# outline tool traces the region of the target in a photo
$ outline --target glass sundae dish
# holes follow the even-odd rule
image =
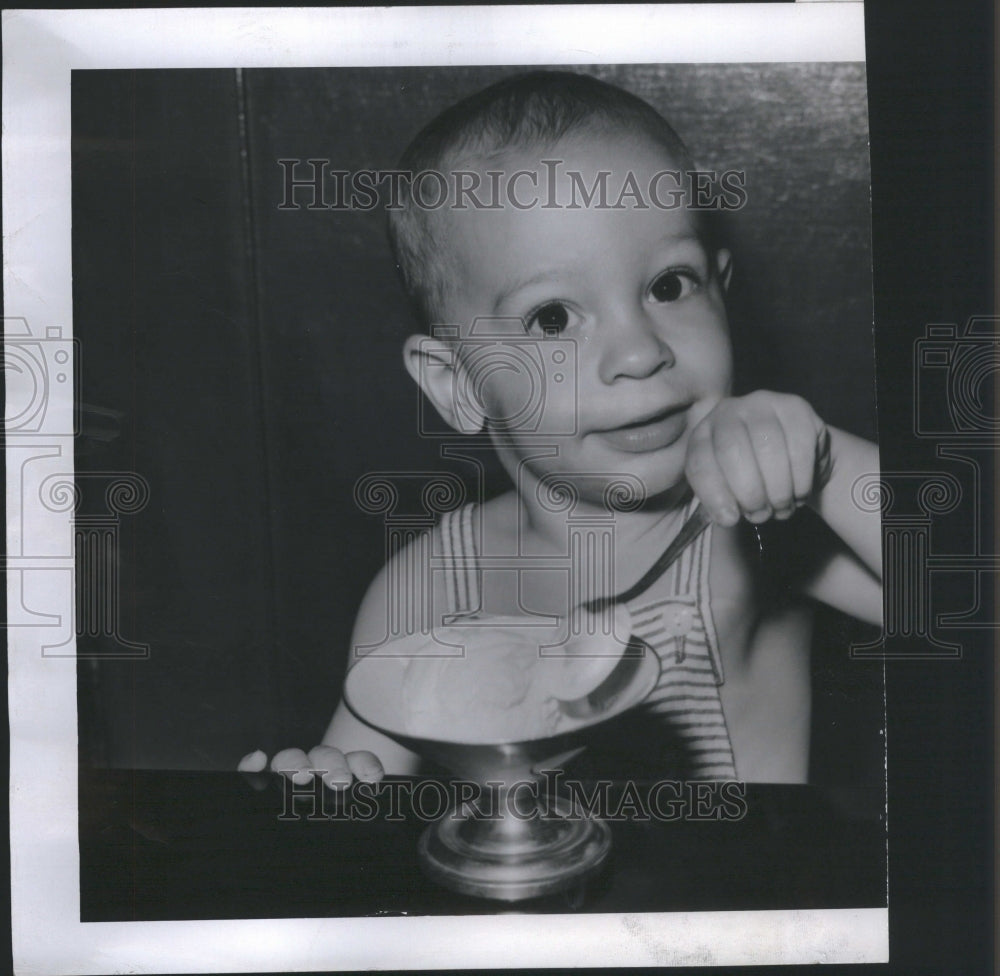
[[[344,693],[347,704],[359,718],[423,757],[446,767],[463,783],[480,787],[488,802],[457,799],[453,809],[423,832],[419,846],[420,861],[429,875],[440,883],[467,894],[511,901],[547,894],[576,885],[598,870],[610,852],[611,834],[606,824],[571,808],[564,798],[547,794],[544,772],[557,769],[584,748],[576,734],[639,704],[656,685],[660,668],[655,651],[630,637],[628,610],[620,604],[593,615],[583,611],[571,618],[462,616],[428,634],[411,635],[384,645],[357,661],[347,676]]]

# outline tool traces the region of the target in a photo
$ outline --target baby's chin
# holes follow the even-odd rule
[[[572,501],[623,513],[652,505],[658,507],[675,504],[686,496],[688,488],[684,472],[687,438],[662,449],[639,453],[618,451],[594,435],[569,443],[553,457],[547,455],[553,446],[559,449],[560,439],[540,437],[528,444],[514,443],[491,431],[496,452],[512,481],[524,485],[524,473],[535,481],[533,490],[542,506],[554,511],[568,510]]]
[[[542,505],[553,510],[568,509],[572,505],[587,505],[615,513],[625,513],[643,510],[674,508],[685,500],[690,490],[682,472],[671,478],[658,471],[652,474],[629,471],[622,466],[615,470],[571,470],[549,471],[540,476],[536,491]]]
[[[659,506],[681,499],[687,494],[688,488],[685,473],[686,443],[672,445],[663,449],[640,453],[615,452],[616,456],[603,465],[609,484],[624,480],[636,486],[644,507],[652,505]]]

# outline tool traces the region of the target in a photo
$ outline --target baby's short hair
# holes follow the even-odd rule
[[[648,103],[629,92],[588,75],[559,71],[537,71],[505,79],[452,105],[421,130],[403,154],[397,169],[412,175],[428,171],[444,172],[471,158],[486,158],[511,149],[553,145],[568,134],[584,130],[634,130],[662,146],[681,170],[693,170],[689,151],[669,123]],[[409,193],[402,193],[399,207],[387,211],[390,243],[407,292],[425,329],[431,325],[447,297],[446,251],[434,234],[435,213],[415,203]]]

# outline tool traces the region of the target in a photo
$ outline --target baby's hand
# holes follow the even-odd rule
[[[830,473],[830,437],[826,426],[805,400],[793,395],[757,391],[746,396],[699,403],[701,416],[690,433],[685,470],[689,484],[715,523],[733,526],[742,516],[757,524],[771,518],[786,519],[825,485]]]
[[[354,780],[372,783],[380,781],[385,773],[380,761],[373,753],[366,751],[354,751],[346,753],[328,745],[319,745],[310,750],[307,755],[302,749],[286,749],[275,754],[270,763],[270,769],[288,776],[297,785],[307,785],[318,773],[326,786],[332,789],[344,789]],[[243,757],[237,767],[240,772],[258,773],[267,768],[267,755],[258,750]]]

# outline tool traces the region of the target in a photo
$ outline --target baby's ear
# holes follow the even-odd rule
[[[716,268],[720,283],[724,292],[728,290],[729,285],[731,278],[733,265],[731,252],[727,249],[721,248],[716,251]]]
[[[482,430],[485,420],[485,412],[475,395],[459,356],[458,342],[424,335],[411,335],[404,344],[404,362],[408,372],[444,420],[459,433],[474,434]]]

